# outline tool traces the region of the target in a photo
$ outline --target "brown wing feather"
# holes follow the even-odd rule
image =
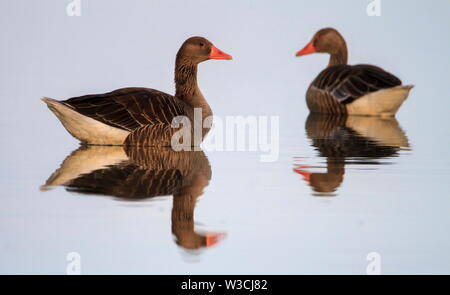
[[[71,98],[62,102],[76,110],[77,112],[111,126],[129,131],[132,131],[143,126],[163,123],[169,125],[174,117],[184,114],[184,107],[182,102],[173,96],[153,89],[145,88],[123,88],[104,94],[97,94]]]
[[[332,97],[338,102],[344,104],[350,103],[355,100],[367,94],[383,89],[390,88],[401,85],[402,83],[400,79],[378,67],[371,65],[366,65],[365,64],[352,66],[348,65],[339,65],[330,67],[322,71],[312,83],[310,87]]]
[[[125,140],[124,144],[128,146],[171,146],[171,142],[172,136],[180,128],[172,128],[170,124],[160,123],[159,124],[147,125],[142,126],[134,130],[129,134]]]

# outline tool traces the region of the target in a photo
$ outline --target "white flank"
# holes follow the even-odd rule
[[[103,145],[122,145],[129,132],[124,130],[107,125],[96,120],[83,115],[66,105],[54,99],[44,97],[42,100],[47,104],[49,108],[58,118],[69,133],[83,143]]]
[[[402,104],[408,96],[410,91],[413,87],[411,84],[407,86],[399,86],[391,88],[385,89],[380,90],[366,95],[362,97],[355,100],[354,102],[347,104],[347,108],[348,114],[353,115],[387,116],[394,116]]]

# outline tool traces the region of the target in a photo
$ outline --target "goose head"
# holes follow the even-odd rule
[[[340,33],[336,29],[332,28],[324,28],[315,33],[315,34],[310,42],[302,49],[296,53],[297,57],[306,55],[314,53],[327,53],[332,55],[340,53],[343,49],[347,50],[346,43],[344,39]]]
[[[188,39],[183,43],[177,54],[177,57],[188,63],[196,65],[197,64],[210,59],[216,59],[231,60],[232,56],[222,51],[216,47],[208,40],[205,38],[196,36]]]

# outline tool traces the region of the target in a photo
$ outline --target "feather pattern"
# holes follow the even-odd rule
[[[149,125],[145,125],[137,128],[130,133],[125,140],[124,144],[128,146],[171,146],[171,141],[173,134],[179,130],[179,128],[174,128],[168,124],[158,123],[160,124]]]
[[[62,102],[81,114],[94,119],[108,125],[128,131],[132,131],[146,125],[167,124],[171,124],[173,118],[177,116],[184,115],[184,106],[182,101],[173,96],[157,90],[146,88],[123,88],[108,93],[102,94],[87,95],[68,99]]]
[[[391,88],[402,84],[400,79],[378,67],[371,65],[360,64],[362,65],[337,65],[329,67],[322,71],[311,84],[312,91],[320,91],[331,97],[338,102],[343,104],[347,104],[367,94],[383,89]]]

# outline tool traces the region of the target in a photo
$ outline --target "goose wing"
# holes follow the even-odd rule
[[[328,94],[339,102],[345,104],[350,103],[359,98],[372,92],[401,85],[402,83],[400,79],[378,67],[371,65],[362,64],[353,66],[347,65],[338,65],[330,67],[322,71],[312,83],[311,86]]]
[[[123,88],[104,94],[97,94],[81,96],[68,99],[62,102],[83,115],[87,116],[108,125],[128,131],[132,131],[142,126],[158,124],[162,123],[166,124],[170,124],[173,118],[184,114],[182,102],[173,96],[157,90],[146,88]]]

